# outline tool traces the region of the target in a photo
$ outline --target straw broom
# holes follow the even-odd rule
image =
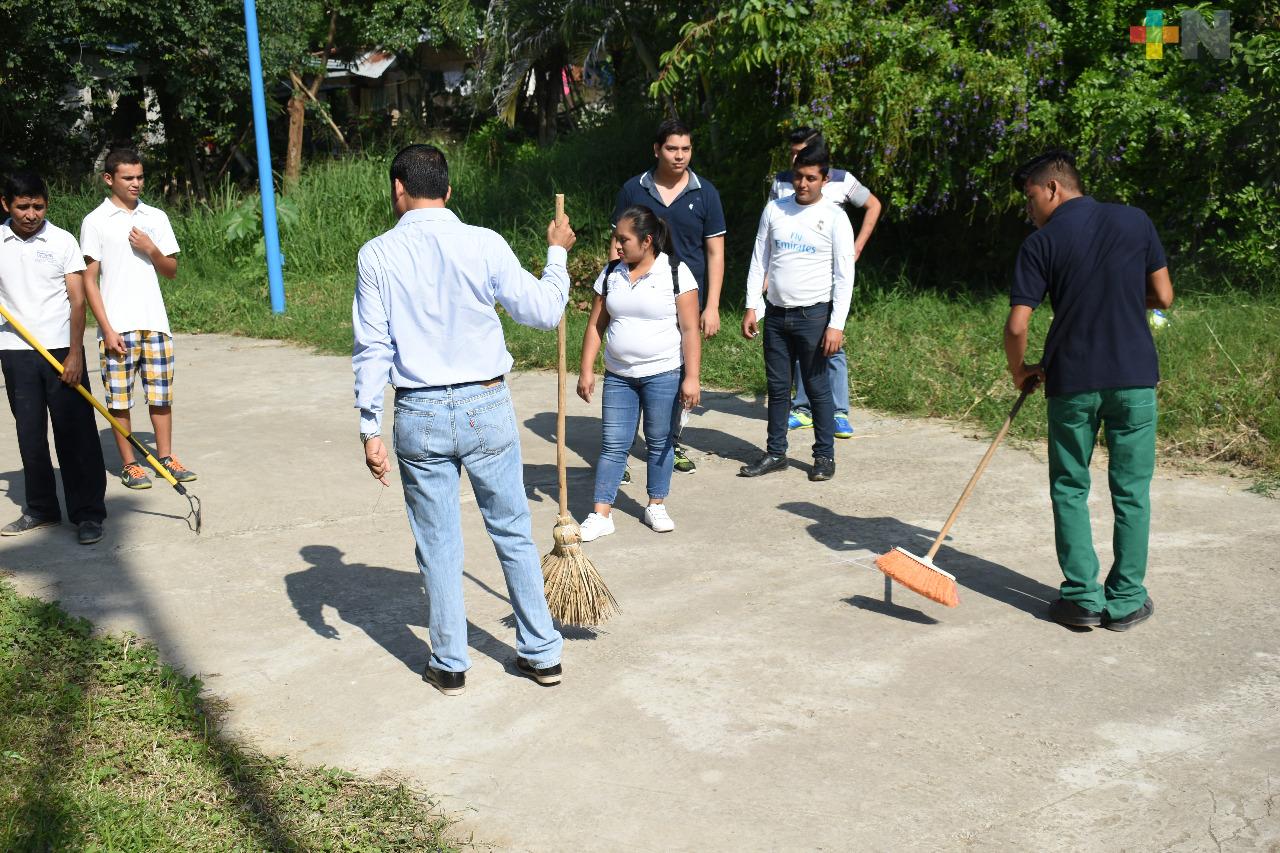
[[[967,485],[930,549],[924,557],[919,557],[900,547],[878,557],[874,563],[886,575],[927,598],[953,608],[959,604],[956,580],[954,576],[935,565],[933,560],[996,450],[1007,434],[1015,417],[1029,395],[1036,389],[1038,382],[1034,379],[1028,381]]]
[[[558,330],[558,379],[557,452],[559,515],[553,531],[554,547],[541,562],[544,579],[544,593],[552,616],[562,623],[583,626],[593,626],[601,624],[620,608],[593,564],[582,552],[579,526],[568,511],[566,456],[566,407],[567,401],[566,318],[562,316]],[[564,218],[564,195],[556,194],[556,221]]]

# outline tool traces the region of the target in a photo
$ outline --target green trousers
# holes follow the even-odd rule
[[[1150,484],[1154,470],[1156,427],[1156,396],[1154,387],[1113,389],[1056,396],[1048,398],[1050,495],[1054,514],[1057,557],[1064,576],[1060,596],[1087,609],[1106,613],[1112,619],[1123,618],[1141,607],[1147,598],[1144,580],[1147,566],[1150,519]],[[1100,424],[1103,428],[1109,453],[1109,484],[1114,515],[1113,544],[1114,561],[1104,583],[1099,584],[1099,562],[1093,543],[1088,501],[1091,483],[1089,466]]]

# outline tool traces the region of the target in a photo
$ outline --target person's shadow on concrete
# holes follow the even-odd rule
[[[834,551],[868,551],[877,557],[899,546],[920,557],[926,554],[938,532],[906,523],[892,517],[862,517],[843,515],[809,502],[788,502],[779,505],[779,509],[813,520],[807,529],[814,539]],[[943,545],[935,559],[936,564],[955,576],[959,585],[1022,611],[1039,620],[1047,621],[1046,609],[1049,603],[1058,597],[1058,590],[1003,566]],[[886,612],[887,607],[898,607],[887,602],[875,604],[874,600],[856,596],[848,602],[864,609]],[[917,611],[922,618],[892,614],[913,621],[935,620]]]
[[[598,459],[601,439],[599,418],[586,416],[568,416],[566,420],[566,448],[569,453],[593,462]],[[569,510],[575,519],[582,520],[594,509],[594,482],[595,470],[590,461],[586,467],[566,463],[566,475],[569,485]],[[545,498],[553,503],[558,502],[558,472],[555,464],[526,465],[524,474],[527,498],[531,501],[540,502]],[[640,482],[644,476],[643,442],[640,442],[641,456],[636,458],[634,442],[629,458],[635,485],[620,488],[614,503],[614,509],[636,517],[643,516],[644,506],[628,493],[628,489],[642,495],[643,486]],[[535,434],[552,444],[556,442],[555,434],[557,417],[555,412],[541,412],[525,420],[524,425]]]
[[[427,601],[420,573],[346,562],[341,549],[326,545],[307,545],[298,552],[311,566],[285,576],[286,591],[298,615],[316,634],[327,639],[341,640],[340,629],[325,619],[323,608],[327,605],[333,608],[342,621],[357,627],[412,671],[419,674],[430,658],[430,646],[413,633],[412,627],[426,627]],[[515,650],[468,620],[468,643],[471,648],[508,667],[514,663]]]

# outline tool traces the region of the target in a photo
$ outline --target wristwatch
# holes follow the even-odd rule
[[[365,433],[360,433],[360,438],[362,445],[367,443],[370,439],[380,437],[380,433],[376,432],[370,433]]]

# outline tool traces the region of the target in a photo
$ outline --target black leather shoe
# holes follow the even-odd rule
[[[458,695],[463,693],[465,688],[465,672],[455,672],[440,670],[432,667],[428,664],[424,669],[422,673],[423,680],[434,687],[445,695]]]
[[[562,675],[562,664],[555,664],[548,667],[540,668],[535,667],[533,663],[521,657],[517,657],[516,666],[518,672],[533,679],[539,684],[545,686],[552,686],[560,683]]]
[[[1103,623],[1103,627],[1115,631],[1125,631],[1149,619],[1154,614],[1154,602],[1149,596],[1140,608],[1132,613],[1119,619],[1108,619]]]
[[[835,470],[834,460],[826,457],[815,457],[813,465],[808,475],[809,480],[815,482],[831,480],[834,476]]]
[[[77,538],[80,545],[91,545],[101,540],[103,536],[103,528],[100,523],[92,521],[85,521],[78,524],[77,531]]]
[[[1087,610],[1075,602],[1059,598],[1049,605],[1048,612],[1048,618],[1060,624],[1072,627],[1098,627],[1102,625],[1102,612]]]
[[[764,454],[754,462],[741,467],[738,475],[742,477],[755,477],[786,468],[788,464],[788,459],[785,455],[779,456]]]

